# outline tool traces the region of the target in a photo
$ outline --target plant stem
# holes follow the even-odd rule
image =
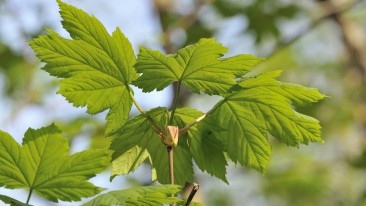
[[[33,191],[33,187],[32,189],[31,187],[26,201],[26,205],[28,205]]]
[[[169,146],[167,148],[168,153],[169,165],[169,174],[170,184],[174,184],[174,158],[173,147]]]
[[[167,148],[168,154],[169,172],[169,176],[170,184],[174,185],[174,152],[173,147],[169,146]],[[181,83],[179,80],[178,83],[176,93],[174,99],[173,105],[172,106],[172,110],[168,124],[171,125],[173,124],[174,120],[174,116],[178,103],[181,87]],[[172,206],[175,204],[170,204],[170,206]],[[174,197],[173,193],[172,196],[173,197]]]
[[[174,185],[174,156],[173,147],[169,146],[167,147],[168,155],[169,171],[169,176],[170,184],[173,185]],[[170,204],[170,206],[174,206],[174,204]],[[170,195],[173,197],[174,197],[174,194]]]
[[[193,187],[189,196],[187,199],[187,201],[185,205],[185,206],[189,206],[195,195],[199,188],[199,185],[197,183],[193,183]]]
[[[169,121],[169,124],[173,124],[174,119],[174,115],[177,107],[179,97],[181,88],[181,83],[179,80],[178,82],[176,94],[174,98],[173,107],[172,105],[172,110]]]

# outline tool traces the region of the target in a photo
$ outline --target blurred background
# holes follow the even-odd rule
[[[230,186],[196,169],[195,178],[201,187],[195,199],[209,206],[308,206],[312,205],[337,206],[366,206],[366,1],[344,0],[249,0],[245,1],[237,0],[109,0],[68,0],[67,2],[99,18],[111,33],[118,25],[130,40],[137,55],[139,46],[162,50],[167,53],[174,53],[178,49],[193,43],[204,37],[213,37],[230,49],[228,56],[245,53],[264,57],[268,60],[258,66],[257,71],[284,70],[281,80],[319,88],[321,92],[331,97],[311,107],[299,108],[300,112],[313,116],[320,120],[325,143],[291,148],[277,142],[273,142],[271,162],[265,175],[248,168],[237,167],[233,164],[229,165],[227,174]],[[43,64],[38,61],[27,43],[32,38],[45,32],[45,27],[51,28],[67,38],[68,34],[62,29],[56,1],[44,0],[0,0],[0,130],[7,131],[20,143],[27,128],[39,128],[54,122],[63,130],[65,136],[70,138],[71,153],[89,148],[104,147],[108,145],[103,136],[105,123],[104,118],[106,113],[92,116],[87,114],[85,108],[74,108],[61,96],[56,94],[59,82],[40,69]],[[116,178],[110,184],[108,171],[92,179],[92,183],[110,190],[122,189],[134,186],[151,184],[150,166],[146,164],[140,167],[135,173]],[[173,88],[169,87],[161,92],[143,94],[135,88],[137,99],[145,109],[160,106],[170,107],[172,102]],[[180,105],[196,108],[205,112],[219,99],[214,96],[200,96],[184,91]],[[27,191],[0,189],[0,193],[25,201],[27,196]],[[76,205],[80,204],[63,202],[51,204],[33,195],[30,203],[34,205]]]

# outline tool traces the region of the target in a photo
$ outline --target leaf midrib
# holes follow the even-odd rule
[[[178,76],[174,71],[174,69],[170,67],[171,66],[167,64],[165,60],[164,62],[162,61],[161,61],[156,57],[150,53],[150,49],[149,52],[145,52],[148,53],[150,57],[151,57],[156,61],[160,62],[163,65],[169,70],[171,71],[176,78],[177,81],[178,79],[178,82],[180,78]],[[169,56],[165,56],[167,55],[162,54],[166,59],[167,60],[172,57]],[[176,61],[177,62],[175,58],[173,56],[174,61]],[[180,66],[182,65],[177,64]]]
[[[35,184],[38,178],[39,169],[40,169],[43,162],[42,160],[44,159],[44,152],[47,147],[49,146],[47,146],[48,144],[48,140],[51,138],[46,138],[46,143],[43,145],[45,145],[43,150],[41,155],[40,152],[38,148],[38,144],[37,146],[35,139],[34,142],[34,144],[37,149],[36,151],[37,151],[41,158],[40,157],[39,164],[38,163],[37,168],[35,172],[33,182],[32,180],[32,185],[29,185],[30,189],[38,188],[36,187],[39,185]],[[34,157],[32,155],[30,156]],[[31,159],[35,160],[33,158]],[[38,137],[41,138],[43,137]],[[33,134],[32,135],[33,137]]]

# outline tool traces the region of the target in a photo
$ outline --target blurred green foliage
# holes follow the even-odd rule
[[[36,68],[36,64],[30,62],[25,59],[25,56],[14,51],[7,45],[0,42],[0,72],[5,75],[5,94],[9,96],[16,97],[20,97],[24,96],[24,93],[27,88],[32,80],[33,73]]]
[[[280,3],[279,1],[259,0],[253,1],[249,1],[250,3],[247,1],[231,0],[216,0],[213,5],[218,12],[225,17],[230,17],[239,15],[243,15],[247,17],[248,21],[248,26],[244,32],[248,32],[254,34],[257,43],[264,41],[270,37],[274,37],[277,41],[281,36],[281,32],[278,26],[279,21],[284,20],[288,20],[296,16],[302,14],[303,11],[296,4],[296,2]]]

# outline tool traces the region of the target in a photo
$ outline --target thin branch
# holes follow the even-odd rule
[[[273,56],[272,55],[280,50],[285,48],[291,45],[314,29],[319,25],[325,20],[331,18],[335,15],[343,13],[353,8],[358,4],[362,2],[364,0],[359,0],[349,4],[343,6],[339,6],[330,10],[324,15],[315,20],[307,27],[299,33],[294,37],[288,40],[283,40],[277,44],[277,45],[273,50],[269,56]]]
[[[332,16],[332,19],[336,22],[340,29],[345,47],[347,49],[347,53],[349,57],[349,62],[350,66],[357,69],[360,74],[362,82],[365,83],[366,78],[365,73],[366,75],[366,61],[362,60],[364,59],[362,52],[362,50],[358,41],[353,38],[353,32],[349,30],[348,26],[349,26],[347,22],[342,18],[342,14],[341,13],[337,13]],[[328,8],[333,8],[336,6],[329,0],[327,0],[328,4]]]
[[[197,183],[193,183],[193,187],[189,196],[187,199],[187,201],[185,205],[185,206],[189,206],[193,199],[196,193],[199,189],[199,185]]]

